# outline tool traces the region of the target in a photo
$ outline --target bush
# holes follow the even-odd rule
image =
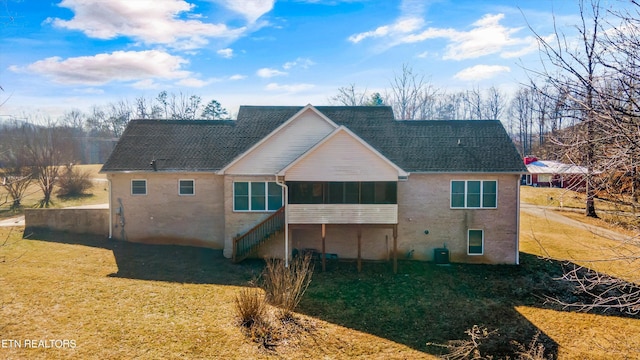
[[[291,314],[298,305],[310,283],[313,271],[313,265],[310,254],[303,257],[299,256],[295,257],[287,269],[284,261],[279,259],[267,259],[265,268],[263,272],[263,281],[262,285],[265,292],[265,298],[268,303],[281,309],[283,318],[290,318]]]
[[[264,298],[258,289],[252,288],[246,288],[241,290],[235,299],[235,307],[236,313],[240,319],[241,325],[248,328],[264,323],[264,319],[266,312],[266,307]]]
[[[485,353],[482,345],[497,334],[497,330],[490,331],[486,328],[474,324],[473,327],[464,331],[470,338],[466,340],[451,340],[446,344],[427,343],[426,345],[440,347],[445,349],[448,353],[438,356],[443,360],[486,360],[497,359],[499,358]],[[533,338],[530,343],[526,346],[514,341],[510,342],[516,346],[514,360],[543,360],[552,359],[553,356],[545,357],[545,346],[539,342],[539,332]],[[503,359],[512,359],[508,356]]]
[[[84,195],[86,191],[92,187],[92,184],[89,172],[83,172],[72,165],[68,165],[63,175],[58,180],[58,189],[57,193],[58,197],[75,197]]]

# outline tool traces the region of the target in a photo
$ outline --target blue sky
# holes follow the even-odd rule
[[[86,111],[92,106],[142,96],[153,98],[161,91],[200,95],[205,102],[215,98],[234,114],[240,104],[261,105],[325,105],[341,86],[353,84],[361,90],[382,91],[405,64],[427,77],[436,87],[451,91],[496,85],[508,92],[527,79],[522,67],[536,67],[539,63],[538,47],[525,21],[543,36],[551,35],[554,15],[560,30],[569,32],[579,19],[575,0],[506,1],[426,0],[383,1],[367,0],[162,0],[0,0],[0,81],[1,116],[40,113],[55,117],[73,108]]]

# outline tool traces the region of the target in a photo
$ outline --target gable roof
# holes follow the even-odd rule
[[[254,144],[247,150],[240,154],[234,159],[217,172],[220,174],[224,174],[225,170],[230,168],[244,158],[250,155],[252,152],[259,151],[261,145],[266,143],[278,133],[282,131],[286,126],[291,124],[305,113],[310,112],[317,114],[320,119],[333,129],[340,127],[310,104],[309,104],[298,111],[287,120],[281,124],[269,134]],[[255,115],[252,119],[258,119]],[[305,128],[308,134],[309,133],[308,128]],[[307,141],[307,139],[301,139],[299,140]],[[314,144],[307,144],[308,146],[312,146]]]
[[[501,123],[497,120],[447,120],[394,120],[392,109],[386,106],[316,106],[317,110],[335,123],[347,128],[392,162],[407,172],[526,172],[523,161]],[[139,171],[153,171],[149,163],[155,159],[158,171],[216,171],[223,168],[275,130],[304,108],[299,106],[241,106],[236,121],[198,120],[134,120],[130,122],[113,152],[102,168],[102,172]]]
[[[322,140],[316,144],[305,153],[284,168],[280,170],[277,175],[284,177],[287,171],[303,163],[309,158],[317,154],[318,150],[323,147],[326,143],[330,143],[341,134],[346,134],[347,139],[360,145],[366,152],[374,157],[374,159],[382,161],[387,167],[392,169],[395,173],[394,178],[404,177],[407,178],[408,174],[377,151],[344,126],[340,126]],[[353,159],[350,159],[352,163],[347,165],[357,171],[364,167],[369,167],[373,164],[355,164]],[[341,159],[336,159],[333,163],[339,163]],[[343,151],[343,148],[339,148],[338,151]],[[371,169],[376,173],[377,169]],[[318,164],[313,165],[317,168]],[[354,161],[359,161],[362,159],[358,159]],[[340,164],[340,166],[345,166],[344,164]]]

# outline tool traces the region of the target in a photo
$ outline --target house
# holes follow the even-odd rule
[[[585,187],[587,168],[572,164],[566,164],[555,161],[545,160],[539,160],[533,156],[529,156],[524,159],[528,174],[523,175],[522,184],[538,187],[548,187],[567,188],[575,190],[579,190]]]
[[[519,178],[526,170],[519,154],[499,121],[400,121],[394,119],[392,109],[386,106],[356,107],[308,105],[304,107],[286,106],[241,106],[236,120],[212,121],[132,120],[102,170],[110,183],[110,237],[137,242],[193,245],[222,249],[225,256],[238,261],[249,256],[273,256],[281,258],[296,251],[316,251],[324,259],[329,255],[353,259],[388,260],[402,259],[434,260],[434,250],[446,247],[453,262],[518,264]]]

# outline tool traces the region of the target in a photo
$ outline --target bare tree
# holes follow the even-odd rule
[[[486,98],[484,102],[483,118],[497,120],[501,119],[506,107],[506,98],[504,93],[500,91],[497,87],[491,86],[486,92]]]
[[[166,104],[168,109],[168,119],[189,120],[195,119],[200,112],[201,102],[200,96],[194,95],[186,95],[181,92],[178,94],[173,93],[169,94],[168,99]]]
[[[592,217],[597,217],[595,206],[594,169],[596,165],[595,156],[598,138],[596,133],[597,109],[598,94],[596,84],[598,75],[602,75],[602,67],[598,55],[603,51],[598,40],[601,35],[602,18],[600,13],[601,8],[598,0],[594,0],[589,4],[585,4],[583,0],[579,2],[580,23],[575,27],[579,36],[577,44],[572,39],[568,40],[565,35],[556,30],[554,40],[550,40],[538,34],[530,27],[539,42],[541,51],[548,64],[543,62],[543,71],[530,71],[560,92],[565,91],[580,112],[580,118],[583,130],[581,133],[583,137],[573,145],[582,149],[577,153],[583,156],[573,161],[587,167],[586,182],[586,198],[585,215]]]
[[[160,104],[155,103],[153,100],[149,100],[142,96],[135,98],[135,109],[134,114],[135,118],[140,119],[157,119],[162,118],[163,108]]]
[[[25,146],[16,135],[20,132],[20,127],[27,125],[17,123],[17,122],[3,128],[0,134],[0,162],[2,165],[0,168],[0,184],[7,192],[7,198],[0,200],[0,204],[4,204],[8,202],[9,198],[11,199],[11,209],[19,208],[23,197],[32,179],[32,171],[28,160]]]
[[[462,117],[465,119],[476,120],[483,118],[483,101],[481,92],[478,86],[463,93],[465,109],[466,109],[466,116]]]
[[[515,124],[514,126],[518,145],[521,155],[525,156],[531,154],[533,134],[532,129],[533,125],[532,106],[533,108],[532,101],[531,90],[526,87],[521,87],[515,94],[511,101],[509,109],[510,117]]]
[[[43,198],[40,202],[40,207],[49,207],[51,203],[51,198],[59,173],[61,166],[72,161],[72,151],[69,146],[64,128],[56,126],[51,120],[46,120],[46,126],[26,125],[21,128],[22,132],[21,140],[25,147],[27,159],[30,162],[33,173],[33,177],[43,193]]]
[[[433,118],[434,111],[436,102],[435,99],[438,89],[428,82],[424,75],[415,73],[409,65],[403,64],[401,74],[396,74],[390,85],[391,89],[385,97],[393,109],[396,118],[406,120]]]
[[[350,85],[343,87],[338,88],[338,94],[337,94],[329,99],[331,103],[336,103],[340,105],[347,106],[361,106],[365,105],[367,97],[367,90],[361,91],[357,90],[355,84],[350,84]]]

